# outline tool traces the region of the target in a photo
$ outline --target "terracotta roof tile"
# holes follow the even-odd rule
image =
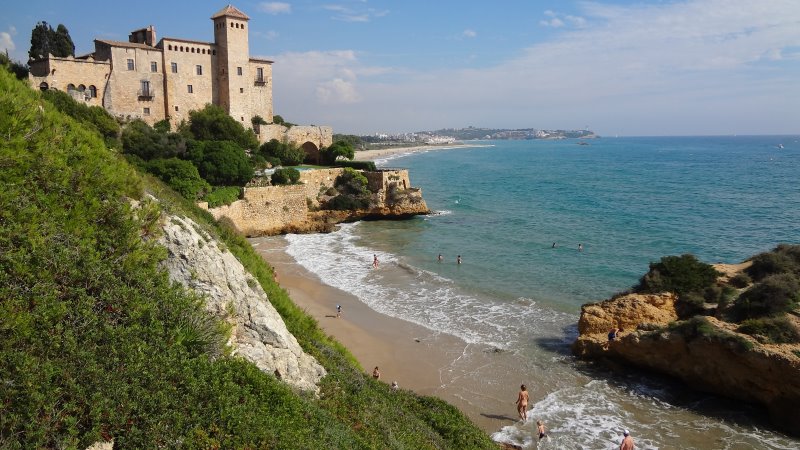
[[[210,17],[213,19],[220,17],[228,16],[237,18],[245,20],[249,20],[248,16],[238,9],[230,4],[229,4],[215,14]]]

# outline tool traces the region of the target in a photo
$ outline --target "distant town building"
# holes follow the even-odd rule
[[[151,26],[130,32],[128,42],[99,39],[94,39],[95,51],[82,56],[62,58],[50,55],[43,59],[29,62],[30,70],[29,81],[33,88],[63,90],[89,105],[101,106],[114,116],[124,121],[139,118],[150,124],[166,119],[174,126],[189,117],[189,112],[211,104],[220,106],[247,128],[253,128],[262,142],[275,138],[297,143],[311,154],[332,143],[331,127],[303,126],[286,127],[273,124],[272,61],[249,56],[249,17],[234,6],[228,5],[213,15],[214,42],[205,42],[166,37],[157,41],[155,28]],[[254,124],[256,116],[263,118],[268,125]]]

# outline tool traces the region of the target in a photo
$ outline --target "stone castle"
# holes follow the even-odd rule
[[[312,155],[332,143],[332,128],[316,126],[285,126],[273,123],[272,61],[249,56],[249,17],[234,6],[228,5],[213,15],[214,42],[204,42],[168,37],[157,40],[155,27],[151,26],[131,32],[128,42],[99,39],[94,39],[95,51],[82,56],[62,58],[51,56],[30,63],[29,81],[34,88],[63,90],[89,105],[101,106],[114,116],[124,121],[139,118],[151,125],[166,118],[173,127],[189,117],[189,112],[211,104],[220,106],[244,126],[255,131],[261,142],[276,139],[296,143]],[[258,123],[257,117],[262,117],[266,125]]]

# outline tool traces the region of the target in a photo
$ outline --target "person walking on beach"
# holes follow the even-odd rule
[[[537,430],[539,438],[539,440],[543,439],[543,438],[547,437],[546,434],[545,427],[542,420],[537,420]]]
[[[458,265],[462,264],[462,259],[461,255],[458,255],[457,258],[457,263]]]
[[[336,307],[336,318],[340,318],[341,316],[341,312],[342,310],[341,305],[337,304]]]
[[[521,420],[526,421],[527,419],[527,406],[529,398],[529,394],[527,391],[526,385],[522,384],[520,388],[516,402],[519,416]]]
[[[380,372],[378,366],[375,366],[375,367],[372,373],[372,377],[377,380],[381,379],[380,378]]]
[[[379,264],[379,262],[376,254],[374,254],[373,257],[373,268],[377,269]]]
[[[624,437],[620,445],[619,449],[622,450],[634,450],[635,446],[633,439],[630,435],[629,431],[626,429],[623,433]]]

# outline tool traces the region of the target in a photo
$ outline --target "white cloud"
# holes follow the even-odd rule
[[[476,31],[469,29],[467,29],[462,32],[463,37],[471,38],[475,38],[477,36],[477,32],[474,32]]]
[[[329,5],[324,5],[323,9],[337,13],[331,19],[348,22],[369,22],[374,18],[384,17],[389,14],[389,10],[377,10],[373,8],[357,9],[338,4],[331,4]]]
[[[282,2],[262,2],[257,5],[259,11],[274,15],[281,14],[287,14],[291,13],[291,4]]]
[[[546,10],[543,14],[548,18],[539,21],[539,24],[546,27],[558,28],[566,26],[568,24],[573,27],[579,28],[586,25],[586,19],[580,16],[568,15],[563,14],[550,10]]]
[[[279,37],[279,33],[278,32],[273,30],[270,30],[265,32],[259,31],[255,31],[254,30],[253,35],[263,38],[267,40],[274,40],[278,38]]]
[[[16,47],[12,37],[17,34],[16,30],[14,26],[10,26],[7,32],[0,32],[0,51],[7,52],[11,54],[15,51]]]
[[[556,28],[564,26],[564,22],[558,18],[553,18],[549,20],[542,20],[539,22],[541,25]]]
[[[517,56],[494,65],[469,69],[407,70],[400,77],[396,68],[367,67],[354,51],[287,54],[275,56],[276,111],[296,122],[330,124],[339,132],[403,131],[472,124],[479,116],[483,126],[560,128],[588,126],[604,134],[658,134],[797,133],[800,99],[798,64],[800,60],[800,8],[795,0],[686,0],[677,2],[628,6],[611,6],[595,3],[582,3],[577,20],[546,11],[544,17],[573,21],[547,40],[520,51]]]

